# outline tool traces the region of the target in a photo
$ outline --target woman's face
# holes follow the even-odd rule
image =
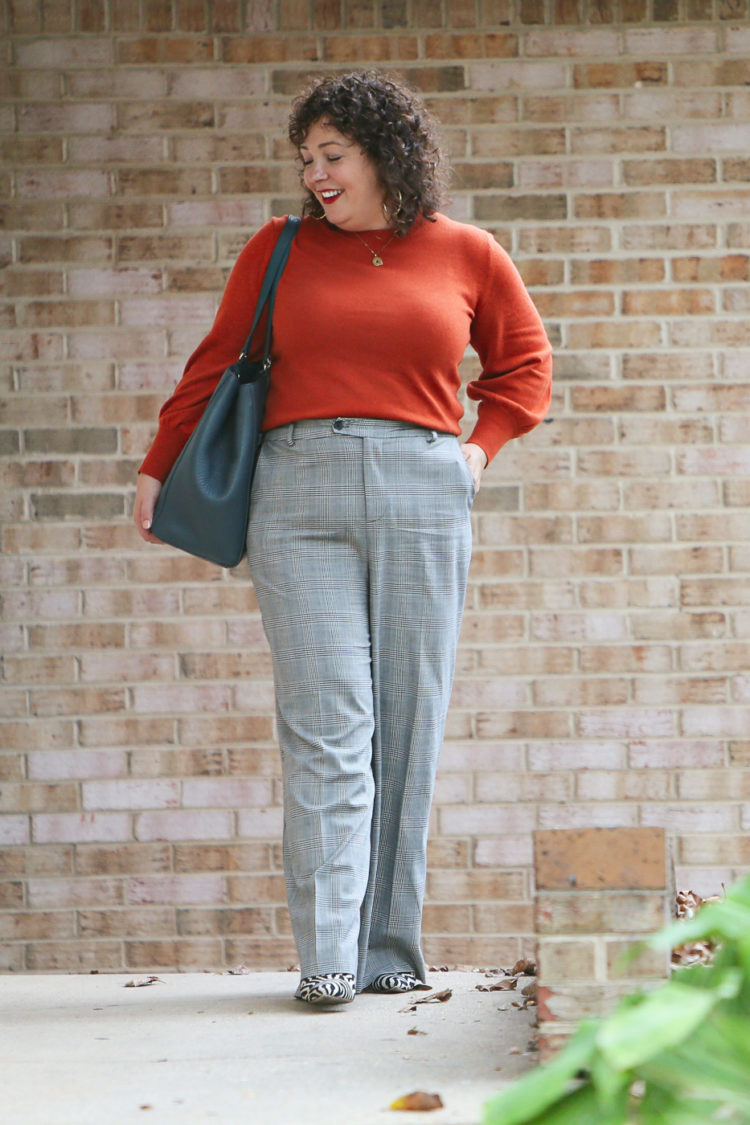
[[[375,164],[356,142],[340,133],[333,125],[322,119],[311,126],[299,150],[302,163],[304,184],[316,197],[330,222],[343,230],[356,231],[380,229],[390,226],[382,210],[386,192],[379,183]]]

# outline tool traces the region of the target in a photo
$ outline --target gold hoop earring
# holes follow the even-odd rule
[[[391,209],[386,201],[383,202],[382,207],[386,221],[390,222],[396,219],[402,211],[403,201],[403,197],[401,191],[397,189],[397,197],[395,209],[391,210]]]
[[[325,211],[312,193],[308,193],[308,197],[311,201],[314,207],[319,210],[319,214],[311,210],[309,213],[311,218],[317,221],[323,221],[325,218]]]

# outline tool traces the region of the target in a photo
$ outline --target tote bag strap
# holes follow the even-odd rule
[[[300,225],[301,219],[290,214],[287,218],[273,251],[264,276],[255,310],[251,329],[236,366],[239,380],[243,382],[249,373],[246,368],[254,334],[266,304],[268,305],[264,351],[263,359],[259,365],[252,364],[253,376],[256,377],[269,369],[272,331],[272,322],[277,286],[287,261],[293,240]]]

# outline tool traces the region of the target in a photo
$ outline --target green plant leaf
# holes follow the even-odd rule
[[[721,1103],[711,1099],[687,1098],[681,1093],[657,1089],[647,1091],[635,1114],[634,1120],[640,1125],[707,1125],[718,1120],[714,1115],[722,1108]],[[722,1117],[723,1125],[740,1125],[741,1119],[734,1117]]]
[[[720,903],[710,903],[700,908],[692,918],[678,921],[660,931],[645,942],[647,948],[677,947],[696,940],[725,939],[738,940],[747,934],[750,927],[750,906],[728,899]]]
[[[591,1022],[580,1024],[578,1031],[558,1055],[535,1071],[530,1072],[486,1104],[484,1112],[484,1125],[518,1125],[529,1122],[556,1102],[570,1093],[571,1086],[579,1072],[588,1069],[594,1056],[597,1025]]]
[[[644,1064],[639,1072],[650,1086],[657,1085],[697,1096],[717,1098],[746,1112],[750,1112],[750,1031],[746,1018],[722,1011],[717,1008],[690,1039],[673,1051],[663,1052]]]
[[[623,1089],[604,1105],[591,1085],[587,1084],[567,1097],[563,1103],[552,1107],[539,1116],[537,1125],[627,1125],[628,1117],[628,1102],[627,1089]]]
[[[735,1006],[724,1005],[717,1011],[706,1032],[714,1034],[717,1038],[716,1049],[724,1051],[730,1050],[743,1059],[748,1067],[748,1072],[750,1076],[750,1024],[745,1013]],[[747,1085],[750,1089],[750,1080]]]
[[[733,1107],[750,1113],[750,1096],[747,1092],[748,1072],[745,1066],[740,1070],[723,1065],[715,1059],[707,1058],[702,1054],[697,1059],[693,1053],[686,1055],[665,1052],[644,1066],[639,1072],[645,1079],[649,1091],[661,1090],[665,1094],[669,1092],[684,1099],[708,1098],[717,1100],[721,1104]]]
[[[627,1125],[628,1120],[626,1091],[607,1105],[603,1107],[592,1086],[587,1084],[569,1093],[561,1100],[531,1118],[523,1118],[524,1125]],[[497,1116],[492,1119],[492,1125],[510,1125],[518,1119],[503,1116]]]
[[[594,1055],[590,1067],[590,1077],[600,1105],[605,1106],[612,1100],[620,1096],[622,1091],[628,1089],[632,1081],[632,1075],[630,1071],[626,1071],[613,1067],[611,1062],[598,1050]]]
[[[737,902],[746,906],[750,909],[750,874],[731,886],[726,893],[726,898],[731,901]]]
[[[737,949],[738,961],[742,968],[749,987],[750,987],[750,931],[737,942]]]
[[[719,1000],[713,992],[692,988],[671,980],[667,985],[650,994],[635,1008],[616,1011],[600,1029],[596,1037],[597,1045],[612,1066],[620,1070],[629,1070],[650,1059],[660,1051],[680,1043],[698,1027]]]
[[[732,965],[723,970],[721,973],[714,973],[715,978],[712,984],[712,992],[722,1000],[733,1000],[738,996],[743,986],[743,972],[738,966]]]

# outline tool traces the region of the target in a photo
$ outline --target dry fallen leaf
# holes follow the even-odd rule
[[[413,1000],[404,1008],[400,1009],[400,1013],[408,1013],[416,1010],[416,1005],[432,1003],[444,1002],[450,999],[452,995],[452,989],[446,989],[441,991],[432,993],[432,994],[421,999]]]
[[[522,989],[522,995],[531,998],[535,998],[537,993],[537,984],[535,980]]]
[[[129,988],[137,988],[144,987],[158,983],[164,983],[161,979],[155,976],[152,976],[147,978],[135,978],[125,983],[124,987]]]
[[[415,1001],[415,1003],[422,1004],[437,1002],[443,1003],[452,997],[452,989],[444,989],[422,999]]]
[[[394,1110],[417,1111],[427,1111],[442,1108],[444,1104],[439,1094],[433,1094],[422,1091],[415,1091],[397,1099],[390,1105],[390,1109]]]
[[[482,992],[508,991],[517,989],[517,978],[509,977],[500,980],[488,986],[484,985],[480,985],[476,986],[476,990]]]
[[[227,975],[247,975],[252,973],[252,970],[243,963],[234,968],[227,969]]]
[[[715,944],[709,940],[702,940],[694,942],[687,943],[672,950],[671,960],[673,965],[677,967],[699,963],[706,964],[712,962],[716,951]],[[692,918],[699,909],[706,903],[721,902],[721,896],[715,895],[704,898],[692,891],[679,891],[676,897],[676,917],[682,920]]]
[[[522,958],[516,962],[511,971],[511,975],[536,975],[536,963],[532,959]]]
[[[679,891],[676,897],[676,916],[679,918],[692,918],[696,912],[704,903],[721,901],[721,896],[715,895],[704,898],[692,891]]]
[[[683,945],[674,949],[671,956],[672,964],[677,967],[699,963],[706,964],[712,962],[715,952],[715,946],[709,941],[701,941]]]
[[[428,1033],[415,1027],[414,1027],[407,1031],[407,1035],[425,1035]]]

